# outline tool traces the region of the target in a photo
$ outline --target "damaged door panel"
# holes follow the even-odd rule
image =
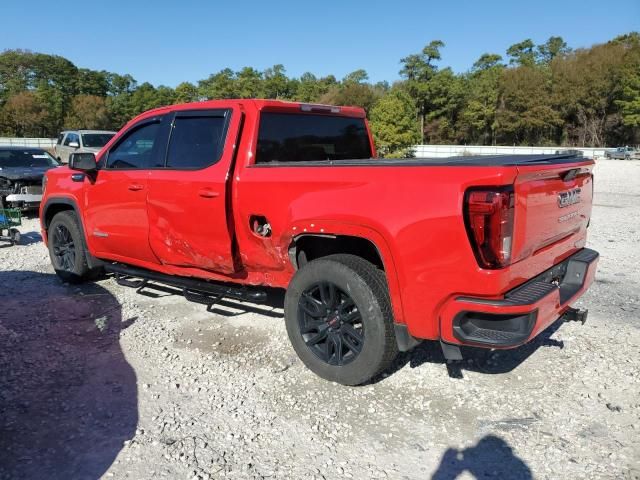
[[[235,151],[233,144],[239,125],[239,115],[232,114],[232,109],[218,109],[214,110],[182,111],[173,113],[164,168],[151,171],[147,201],[149,222],[149,242],[155,255],[163,264],[184,267],[192,267],[227,274],[235,271],[228,200],[229,173]]]

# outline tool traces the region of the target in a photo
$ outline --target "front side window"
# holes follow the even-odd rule
[[[82,134],[82,139],[83,147],[88,148],[100,148],[107,144],[115,134],[109,133],[92,133],[90,134]]]
[[[64,143],[65,146],[69,146],[71,142],[79,143],[79,136],[76,134],[72,133],[68,133]]]
[[[166,164],[167,168],[183,169],[196,169],[206,167],[215,163],[220,159],[224,145],[227,120],[224,114],[212,116],[176,116],[173,122]]]
[[[262,112],[260,119],[256,159],[256,163],[281,162],[295,162],[352,159],[366,159],[371,158],[371,149],[364,119],[329,115]]]
[[[160,121],[154,121],[135,127],[124,135],[122,139],[109,151],[107,159],[107,168],[119,169],[117,168],[132,169],[150,168],[157,165],[153,162],[154,146],[160,130]]]

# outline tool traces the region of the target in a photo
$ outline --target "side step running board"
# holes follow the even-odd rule
[[[104,265],[106,271],[116,274],[116,281],[121,285],[135,288],[139,290],[145,287],[149,281],[160,283],[181,289],[187,300],[203,303],[212,303],[224,297],[255,303],[265,303],[267,299],[266,291],[245,287],[240,287],[188,277],[169,275],[133,266],[116,263],[108,263]],[[141,280],[130,280],[121,277],[123,276],[137,278]]]

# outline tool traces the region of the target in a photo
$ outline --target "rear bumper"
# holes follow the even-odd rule
[[[446,303],[440,315],[441,339],[448,343],[499,348],[512,348],[526,343],[558,319],[568,308],[570,303],[578,298],[587,290],[594,280],[599,255],[596,251],[585,248],[512,290],[499,299],[492,299],[463,296],[456,296]]]

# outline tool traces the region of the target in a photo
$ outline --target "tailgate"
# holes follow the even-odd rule
[[[545,256],[557,262],[585,245],[586,230],[591,214],[593,190],[593,160],[585,160],[574,163],[535,165],[519,165],[515,186],[516,206],[514,228],[514,242],[512,254],[512,264],[544,252],[554,250],[552,256]],[[542,271],[551,265],[539,265]]]

